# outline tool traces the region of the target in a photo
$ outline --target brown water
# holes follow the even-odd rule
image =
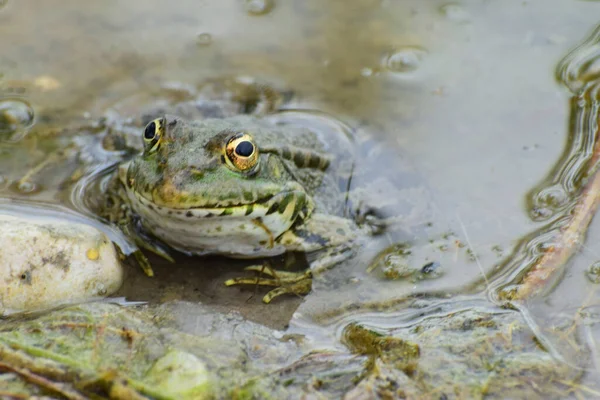
[[[53,115],[55,126],[88,112],[93,118],[121,100],[168,82],[196,85],[206,79],[227,76],[249,76],[295,92],[290,107],[318,109],[361,127],[410,166],[427,193],[403,192],[399,196],[415,207],[427,202],[429,228],[415,232],[415,258],[439,262],[445,271],[441,279],[416,281],[384,281],[365,271],[365,264],[358,261],[330,271],[306,299],[288,297],[266,307],[259,301],[265,291],[225,288],[222,280],[239,275],[243,262],[208,258],[199,269],[196,260],[182,256],[175,267],[154,260],[160,281],[152,281],[133,268],[121,294],[135,300],[187,299],[213,305],[220,311],[235,309],[250,319],[275,327],[291,325],[291,331],[306,334],[316,342],[335,347],[342,327],[353,321],[369,322],[373,326],[393,328],[410,315],[402,310],[412,295],[429,293],[446,299],[450,294],[486,299],[486,287],[499,288],[513,277],[499,273],[494,267],[511,264],[508,258],[518,241],[564,211],[577,192],[551,187],[538,196],[539,190],[559,181],[568,187],[569,177],[550,176],[550,185],[543,182],[563,154],[569,134],[585,134],[569,131],[569,100],[573,93],[555,79],[555,69],[560,60],[586,38],[600,21],[600,3],[589,1],[495,1],[477,0],[457,2],[406,0],[277,1],[263,13],[250,12],[242,0],[225,0],[217,2],[179,1],[80,2],[76,1],[9,0],[0,10],[0,85],[6,98],[27,100],[38,116]],[[600,251],[595,249],[600,227],[595,219],[585,246],[570,263],[564,278],[551,295],[530,305],[532,324],[543,330],[577,319],[579,307],[586,306],[591,315],[597,300],[596,287],[584,275],[589,265],[600,258]],[[61,175],[38,178],[44,186],[19,189],[17,181],[49,151],[61,146],[60,139],[47,143],[28,137],[0,148],[0,194],[5,197],[61,202],[54,189],[75,167],[64,167]],[[530,210],[544,208],[543,200],[548,193],[559,199],[557,207],[542,210],[542,217]],[[583,328],[589,345],[600,337],[590,324]],[[370,167],[386,175],[395,175],[385,162]],[[592,386],[598,376],[593,367],[582,383]],[[371,305],[370,312],[347,312],[345,307]],[[579,163],[580,151],[566,159]],[[562,175],[572,174],[577,168],[569,166]],[[386,313],[373,312],[387,304]],[[482,275],[500,277],[488,282]],[[367,251],[361,261],[373,256]]]

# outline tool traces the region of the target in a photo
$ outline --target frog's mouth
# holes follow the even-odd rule
[[[173,209],[165,208],[167,214],[170,212],[177,215],[184,215],[187,217],[208,218],[215,217],[245,217],[252,218],[261,217],[270,214],[275,211],[268,212],[272,209],[268,206],[268,200],[263,203],[255,203],[227,206],[229,207],[196,207],[181,209]]]
[[[138,202],[147,208],[160,214],[164,214],[170,216],[181,215],[189,217],[197,217],[208,218],[213,217],[239,216],[255,217],[270,214],[277,209],[270,210],[273,208],[271,202],[274,196],[270,195],[261,200],[246,204],[242,203],[224,206],[207,204],[203,204],[196,206],[193,204],[186,204],[181,207],[176,207],[166,204],[158,204],[139,193],[135,191],[135,197]]]
[[[166,218],[179,218],[184,219],[222,217],[241,217],[251,219],[263,218],[271,215],[276,216],[282,220],[294,220],[300,215],[305,216],[312,210],[313,206],[311,202],[307,199],[304,192],[292,191],[279,192],[277,195],[268,195],[264,200],[247,204],[229,205],[225,207],[213,207],[209,206],[177,208],[157,204],[136,191],[135,193],[135,200],[142,208]]]
[[[295,219],[300,213],[305,214],[306,210],[311,211],[313,207],[312,201],[304,190],[302,186],[292,181],[282,186],[278,184],[267,187],[263,185],[261,190],[238,190],[239,195],[218,199],[218,204],[209,196],[191,196],[174,188],[170,185],[163,185],[158,189],[149,192],[133,190],[128,192],[132,201],[140,204],[151,211],[164,216],[182,215],[189,217],[207,218],[214,217],[242,217],[255,218],[278,214],[285,218]]]

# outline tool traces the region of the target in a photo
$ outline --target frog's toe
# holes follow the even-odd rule
[[[307,275],[307,271],[296,272],[292,272],[279,270],[263,265],[255,265],[247,267],[243,270],[256,272],[260,275],[265,275],[283,282],[295,282],[302,279]]]
[[[279,281],[275,279],[271,279],[256,277],[238,277],[236,278],[232,278],[225,281],[225,286],[242,285],[246,284],[249,285],[272,286],[279,286]]]
[[[305,295],[309,293],[312,288],[312,277],[305,276],[300,280],[291,284],[279,287],[268,292],[262,299],[264,303],[268,304],[275,298],[279,296],[284,294]]]
[[[253,277],[232,278],[226,281],[225,285],[230,286],[244,284],[266,286],[272,286],[276,288],[267,293],[263,298],[263,302],[268,304],[276,297],[285,294],[305,295],[310,292],[312,285],[312,274],[310,270],[299,272],[280,271],[261,265],[246,267],[245,270],[256,272],[262,274],[266,275],[270,278],[263,278],[259,276]]]
[[[154,272],[150,263],[150,262],[146,256],[138,249],[133,254],[138,264],[144,272],[148,277],[152,277],[154,276]]]

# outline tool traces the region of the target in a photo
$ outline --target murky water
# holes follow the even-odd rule
[[[117,120],[155,100],[157,88],[166,87],[179,94],[208,80],[236,77],[261,81],[294,95],[284,108],[317,110],[332,115],[355,129],[364,142],[373,141],[386,151],[369,153],[355,167],[369,173],[351,183],[358,190],[380,176],[398,184],[383,189],[383,197],[401,212],[405,229],[396,237],[378,237],[354,259],[315,278],[312,293],[305,298],[284,297],[267,306],[260,302],[264,289],[224,287],[223,280],[236,276],[247,263],[214,257],[202,259],[180,256],[174,266],[152,257],[158,279],[149,279],[132,266],[120,294],[130,299],[160,302],[179,299],[202,302],[219,311],[239,310],[246,318],[306,336],[316,346],[340,348],[342,332],[349,323],[359,323],[394,334],[425,319],[500,303],[502,290],[510,290],[561,235],[594,167],[589,165],[597,141],[599,60],[598,39],[592,32],[600,22],[600,3],[580,1],[359,1],[265,1],[175,2],[143,1],[87,3],[63,0],[60,7],[40,0],[0,1],[0,111],[11,109],[0,122],[0,197],[72,206],[82,194],[83,182],[114,162],[109,154],[81,177],[67,127],[85,124],[89,133],[100,116],[116,115]],[[585,243],[542,297],[517,306],[544,348],[558,357],[570,348],[551,334],[572,323],[576,350],[589,346],[593,359],[577,366],[586,371],[579,383],[597,391],[595,308],[598,294],[588,269],[600,256],[594,245],[600,232],[598,219],[592,222]],[[441,275],[433,279],[389,279],[389,265],[398,259],[384,252],[399,242],[410,247],[409,264],[440,267]]]

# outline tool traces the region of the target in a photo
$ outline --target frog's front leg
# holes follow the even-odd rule
[[[263,302],[270,303],[274,298],[284,294],[305,295],[311,291],[313,276],[344,261],[353,255],[355,241],[357,237],[357,229],[353,222],[347,219],[323,214],[313,214],[308,220],[291,230],[287,231],[277,238],[276,242],[284,245],[287,251],[294,252],[312,253],[321,252],[314,261],[310,262],[310,268],[300,272],[280,271],[264,265],[249,266],[246,270],[254,272],[259,276],[228,279],[225,283],[228,286],[246,284],[277,287],[263,296]],[[260,275],[267,275],[266,279]]]
[[[137,248],[132,254],[139,265],[147,276],[152,277],[154,273],[150,262],[141,249],[147,250],[173,263],[174,260],[164,247],[161,246],[141,231],[140,225],[137,217],[126,200],[126,194],[123,188],[121,177],[113,177],[108,184],[103,200],[97,207],[96,213],[103,218],[119,227],[126,237],[132,238]]]

